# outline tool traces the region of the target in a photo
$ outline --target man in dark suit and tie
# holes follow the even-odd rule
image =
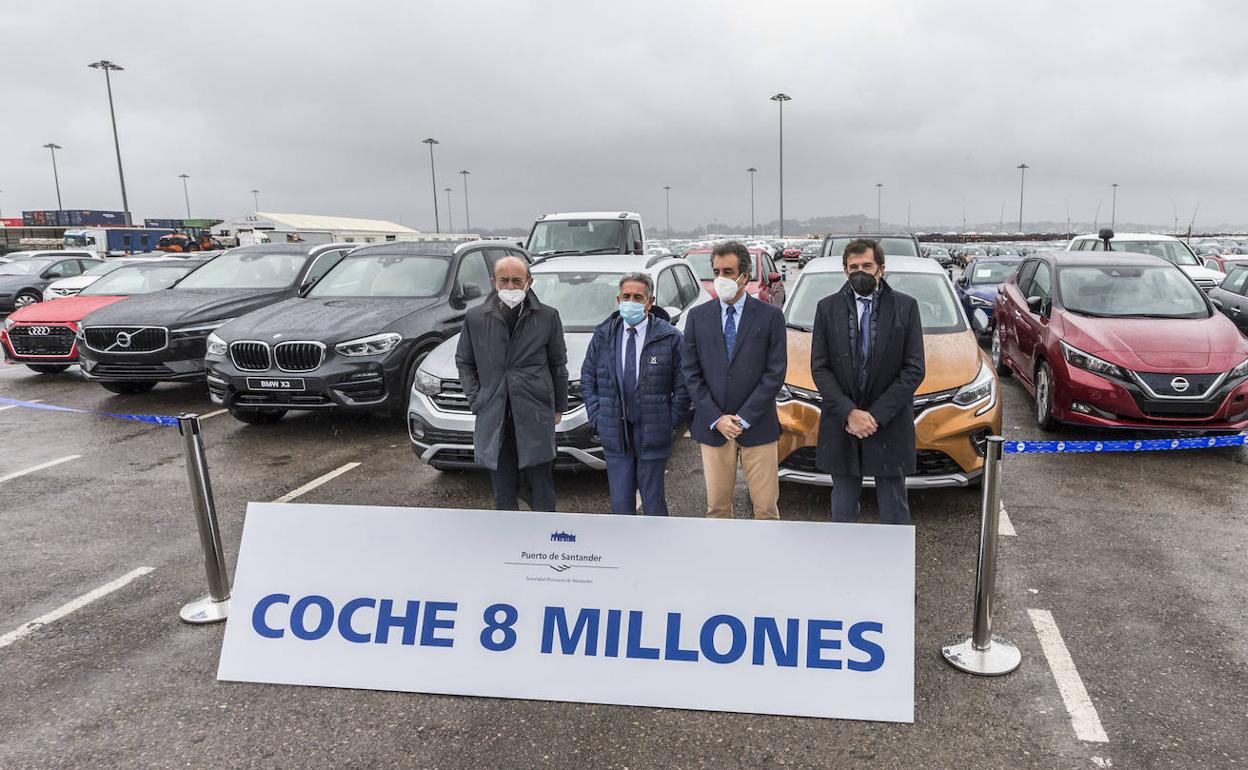
[[[833,475],[832,516],[836,522],[856,521],[863,476],[873,476],[881,523],[907,524],[911,522],[904,477],[915,472],[916,462],[913,397],[925,374],[923,334],[918,304],[912,297],[893,290],[884,280],[884,253],[878,242],[863,239],[849,243],[842,254],[847,281],[843,289],[821,300],[816,309],[811,348],[812,375],[823,402],[816,460],[817,468]]]
[[[745,246],[734,241],[715,246],[711,256],[718,301],[701,304],[689,312],[686,320],[682,366],[695,413],[689,431],[701,447],[709,517],[731,517],[738,458],[748,487],[755,519],[779,519],[778,442],[780,429],[775,400],[784,381],[787,365],[787,341],[783,314],[777,307],[748,296],[744,288],[750,277],[752,258]]]

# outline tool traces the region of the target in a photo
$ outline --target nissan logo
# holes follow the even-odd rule
[[[49,326],[33,326],[27,328],[28,333],[33,336],[47,336],[52,332]]]
[[[131,343],[131,334],[124,332],[118,332],[115,339],[115,346],[123,348],[128,348]]]
[[[1188,380],[1182,377],[1175,377],[1170,383],[1171,388],[1177,393],[1184,393],[1189,389],[1190,384]]]

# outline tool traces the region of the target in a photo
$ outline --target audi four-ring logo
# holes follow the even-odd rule
[[[48,336],[51,332],[51,328],[47,326],[33,326],[27,328],[28,333],[33,336]]]
[[[115,346],[123,348],[128,348],[131,343],[131,334],[124,332],[118,332],[115,339]]]
[[[1173,390],[1178,393],[1182,393],[1189,389],[1190,385],[1189,381],[1182,377],[1175,377],[1170,384]]]

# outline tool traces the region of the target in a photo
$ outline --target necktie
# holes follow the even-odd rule
[[[623,380],[624,390],[625,412],[628,422],[635,423],[637,415],[636,410],[636,397],[637,375],[636,339],[637,333],[635,328],[628,328],[627,333]]]
[[[870,334],[871,298],[858,298],[861,308],[859,320],[859,340],[861,371],[861,376],[865,378],[871,343]]]
[[[727,318],[724,327],[724,334],[726,345],[727,357],[731,360],[733,352],[737,330],[735,318],[736,312],[734,306],[728,305],[726,312]]]

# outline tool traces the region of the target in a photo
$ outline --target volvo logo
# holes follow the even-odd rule
[[[118,332],[115,339],[115,347],[128,348],[131,344],[131,334],[124,332]]]
[[[1189,381],[1182,377],[1175,377],[1170,383],[1172,389],[1177,393],[1184,393],[1189,389],[1190,385]]]
[[[52,332],[49,326],[33,326],[27,328],[28,333],[33,336],[47,336]]]

